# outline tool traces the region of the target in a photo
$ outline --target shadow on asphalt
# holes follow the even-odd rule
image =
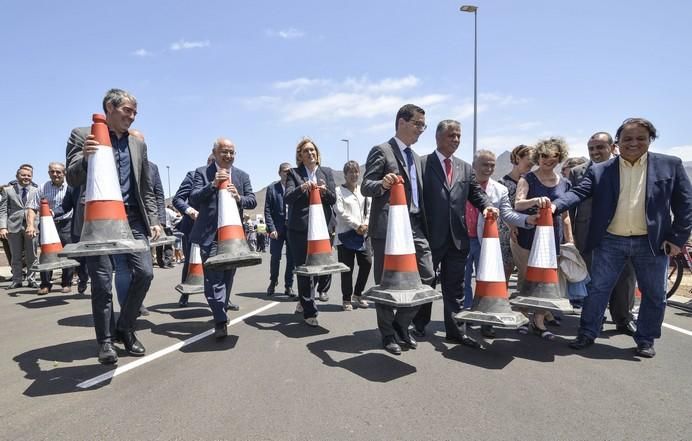
[[[60,295],[54,296],[49,294],[44,296],[39,296],[23,302],[17,303],[29,309],[35,309],[59,306],[69,304],[68,300],[89,300],[90,296],[78,293],[71,295]]]
[[[176,301],[176,303],[170,303],[147,306],[150,312],[155,312],[161,314],[169,315],[176,320],[182,320],[206,317],[211,317],[212,315],[207,303],[195,302],[190,302],[187,307],[181,308]]]
[[[415,367],[400,360],[393,356],[381,353],[365,352],[375,350],[382,350],[380,336],[378,330],[366,330],[364,331],[357,331],[350,335],[341,336],[317,341],[308,344],[307,348],[327,366],[341,368],[372,382],[386,383],[417,372]],[[339,360],[340,357],[333,357],[330,353],[349,354],[357,355]]]
[[[303,323],[303,318],[302,314],[295,314],[290,313],[286,314],[275,314],[264,316],[252,316],[244,320],[246,324],[254,327],[259,330],[269,330],[279,332],[289,338],[299,338],[312,337],[318,335],[329,334],[328,330],[319,326],[314,328]]]

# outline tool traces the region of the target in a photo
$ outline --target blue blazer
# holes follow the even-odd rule
[[[284,200],[284,191],[279,180],[267,187],[264,210],[264,215],[268,233],[275,231],[280,235],[284,235],[286,231],[286,221],[287,217],[286,212],[286,204]]]
[[[217,206],[218,200],[217,196],[218,190],[212,186],[217,169],[213,162],[211,165],[198,168],[195,172],[193,186],[189,199],[189,203],[199,210],[199,215],[192,228],[190,235],[191,242],[204,246],[209,246],[216,238],[218,219]],[[257,203],[250,181],[249,174],[233,166],[231,166],[231,180],[240,195],[240,201],[238,206],[241,222],[243,217],[243,209],[251,209],[256,207]]]
[[[186,210],[192,206],[189,203],[189,197],[193,187],[194,181],[195,171],[189,171],[182,182],[175,195],[173,196],[172,201],[173,206],[181,213],[182,217],[181,221],[176,225],[176,230],[186,235],[190,235],[194,221],[190,216],[186,214]],[[196,209],[196,207],[191,207]]]
[[[692,228],[692,185],[679,158],[663,154],[648,152],[647,165],[645,211],[649,243],[652,251],[655,255],[663,255],[662,242],[666,240],[682,247],[688,239]],[[614,157],[607,161],[591,166],[582,180],[562,197],[553,201],[558,214],[588,198],[592,198],[592,214],[585,251],[593,250],[600,244],[615,213],[618,201],[620,185],[619,174],[619,157]]]

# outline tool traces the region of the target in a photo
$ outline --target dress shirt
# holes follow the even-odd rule
[[[310,181],[314,183],[317,183],[316,173],[319,167],[320,166],[316,166],[314,170],[311,172],[309,168],[306,165],[306,169],[308,181]],[[284,190],[285,192],[285,188],[283,188]]]
[[[134,207],[138,206],[136,195],[135,196],[136,186],[134,180],[129,148],[129,136],[126,134],[119,138],[114,132],[110,132],[110,138],[117,167],[123,202],[127,206]]]
[[[452,156],[446,157],[438,150],[435,150],[436,155],[438,159],[439,160],[443,171],[447,180],[447,183],[450,184],[451,179],[453,176]],[[447,166],[445,162],[447,160],[451,161],[450,162],[450,166],[452,166],[451,173],[450,171],[451,177],[447,172]]]
[[[394,137],[397,144],[400,149],[402,154],[406,161],[411,185],[411,207],[410,211],[413,215],[419,212],[419,206],[418,187],[417,183],[418,179],[417,174],[415,161],[413,159],[413,154],[412,149],[404,144],[401,140],[396,137]]]
[[[40,191],[34,193],[34,195],[28,203],[27,207],[39,212],[40,208],[40,200],[44,198],[48,200],[49,207],[52,212],[56,212],[56,207],[61,207],[64,198],[69,188],[67,183],[65,182],[60,186],[56,186],[49,180],[41,187]],[[55,217],[53,221],[62,221],[71,219],[73,213],[72,209],[68,212]]]
[[[360,225],[367,224],[369,219],[370,198],[362,196],[359,184],[352,193],[349,189],[342,185],[336,188],[336,204],[334,205],[336,216],[336,232],[335,245],[341,244],[338,238],[338,233],[344,233],[352,229],[356,230]]]
[[[647,162],[648,154],[644,153],[633,165],[629,162],[621,157],[619,158],[620,190],[616,210],[607,230],[609,233],[621,236],[638,236],[647,234],[647,227],[645,213]]]

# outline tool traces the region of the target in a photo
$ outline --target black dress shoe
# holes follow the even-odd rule
[[[292,287],[286,287],[284,293],[286,295],[290,298],[295,300],[299,299],[298,298],[297,294],[293,291]]]
[[[98,357],[98,361],[103,364],[113,364],[118,361],[118,357],[114,347],[111,342],[107,342],[99,344]]]
[[[268,287],[266,291],[267,296],[271,296],[274,295],[275,291],[275,288],[276,284],[272,282],[271,282]]]
[[[495,331],[492,325],[482,325],[481,328],[481,335],[486,338],[491,339],[495,339],[496,335]]]
[[[462,335],[458,337],[445,336],[445,341],[459,344],[473,348],[482,348],[481,344],[476,340],[466,335]]]
[[[417,349],[417,342],[410,334],[408,329],[404,330],[396,323],[392,323],[395,330],[396,334],[402,345],[408,348],[413,349]]]
[[[415,336],[416,337],[421,338],[425,337],[426,333],[424,328],[421,328],[413,327],[409,329],[409,333]]]
[[[22,286],[22,282],[13,282],[8,286],[5,288],[8,290],[15,289],[23,287]]]
[[[135,333],[130,331],[117,331],[116,333],[118,338],[122,341],[126,351],[131,355],[136,356],[143,356],[146,351],[144,347],[140,341],[136,337]]]
[[[188,307],[189,295],[185,294],[181,294],[178,303],[180,307]]]
[[[620,324],[616,325],[616,331],[623,333],[629,336],[633,336],[636,332],[636,325],[634,321],[630,320],[623,324]]]
[[[87,287],[87,282],[78,281],[78,292],[79,294],[83,294],[86,291]]]
[[[401,348],[396,342],[393,337],[389,337],[391,338],[385,338],[383,341],[383,345],[385,350],[390,353],[394,355],[401,355],[402,350],[401,349]]]
[[[239,311],[240,308],[239,305],[233,303],[229,301],[229,302],[226,308],[227,311]]]
[[[648,358],[653,358],[656,354],[652,344],[646,343],[639,343],[637,346],[636,350],[636,354],[641,357]]]
[[[221,323],[216,323],[215,326],[214,337],[218,340],[225,338],[228,334],[227,333],[227,322],[219,322]]]
[[[576,339],[571,341],[570,340],[569,346],[570,348],[580,350],[588,347],[594,344],[594,339],[591,338],[583,335],[578,335]]]

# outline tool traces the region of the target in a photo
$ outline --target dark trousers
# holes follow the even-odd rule
[[[129,332],[134,331],[136,320],[141,306],[153,278],[153,271],[151,254],[148,249],[142,253],[125,254],[129,266],[132,270],[132,279],[116,325],[113,312],[112,291],[112,284],[113,266],[109,255],[85,257],[90,278],[91,280],[91,297],[92,311],[97,340],[100,343],[111,341],[115,330]],[[128,221],[135,239],[146,240],[148,233],[140,216],[136,214],[128,214]]]
[[[286,232],[278,234],[276,239],[270,239],[270,252],[271,256],[270,265],[270,282],[275,286],[278,282],[280,266],[280,262],[284,245],[286,245],[286,266],[284,276],[284,284],[285,288],[290,288],[293,284],[293,277],[294,261],[290,246],[288,241]]]
[[[80,263],[80,266],[76,268],[79,283],[85,284],[88,282],[89,278],[88,270],[85,257],[79,257],[73,259],[76,260]],[[73,234],[71,234],[72,243],[76,243],[80,241],[80,237]]]
[[[395,322],[400,329],[407,329],[409,325],[419,311],[420,306],[396,308],[386,305],[376,303],[378,327],[384,339],[395,335],[394,324]],[[411,224],[416,255],[418,270],[423,283],[432,286],[435,276],[432,261],[432,257],[429,245],[424,233],[424,228],[422,224],[422,218],[415,216],[411,216]],[[376,285],[380,283],[382,276],[384,260],[385,239],[379,239],[371,238],[371,243],[373,251],[374,263],[374,277]]]
[[[71,221],[70,219],[62,221],[56,221],[55,224],[57,232],[63,246],[67,244],[71,243]],[[74,268],[62,268],[61,287],[70,287],[72,284],[72,280],[74,272]],[[51,289],[52,281],[53,271],[42,271],[40,275],[41,282],[39,287]]]
[[[204,267],[204,290],[207,301],[212,312],[215,323],[224,323],[228,322],[228,318],[226,310],[228,304],[236,270],[235,268],[223,271],[211,271]],[[200,247],[202,262],[206,262],[209,257],[216,255],[217,249],[217,242],[215,241],[209,245]]]
[[[191,243],[188,238],[188,235],[184,234],[182,237],[182,244],[184,256],[184,263],[181,274],[181,283],[184,283],[187,277],[188,270],[190,258],[191,258],[190,254],[191,250]]]
[[[350,271],[341,273],[341,282],[342,298],[343,302],[350,302],[352,295],[361,296],[368,279],[372,265],[372,259],[370,252],[367,248],[358,251],[349,249],[342,245],[337,245],[338,261],[348,266]],[[357,260],[358,266],[358,274],[354,290],[352,281],[354,268],[354,260]]]
[[[454,317],[462,309],[465,296],[464,292],[465,274],[464,269],[466,265],[469,250],[459,250],[451,243],[444,248],[432,251],[433,266],[437,269],[439,265],[439,275],[443,298],[443,309],[446,337],[459,339],[462,335]],[[432,303],[428,303],[421,306],[418,314],[413,320],[415,328],[422,329],[430,322],[431,316]]]
[[[609,301],[609,311],[613,321],[616,325],[625,326],[632,318],[631,312],[634,306],[635,289],[636,279],[634,268],[631,262],[627,261],[611,293]],[[592,253],[588,253],[583,256],[590,275],[591,273]]]
[[[319,282],[315,279],[323,278],[326,276],[314,277],[302,276],[298,275],[297,280],[299,299],[300,303],[303,308],[304,318],[316,317],[318,313],[315,302],[313,287]],[[291,230],[287,231],[289,247],[293,257],[293,262],[305,263],[307,255],[307,231],[302,231]]]
[[[0,239],[2,243],[3,249],[8,263],[12,262],[12,257],[10,248],[9,243],[7,239]]]

